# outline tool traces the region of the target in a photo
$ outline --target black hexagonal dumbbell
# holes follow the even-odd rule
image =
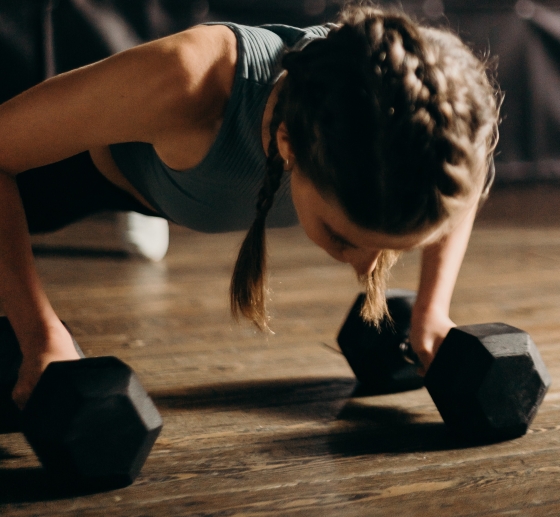
[[[403,352],[401,344],[405,342],[409,333],[412,308],[416,299],[416,292],[408,290],[393,289],[386,292],[387,305],[392,321],[385,319],[381,322],[379,328],[364,323],[360,313],[366,294],[360,294],[351,309],[338,335],[338,343],[348,362],[365,392],[371,394],[392,393],[421,388],[424,380],[418,373],[417,368]]]
[[[117,488],[131,484],[139,473],[162,427],[162,420],[155,406],[130,367],[115,357],[101,357],[51,363],[43,373],[24,409],[20,412],[10,398],[22,358],[16,337],[6,318],[0,318],[0,420],[5,424],[0,426],[4,432],[21,430],[43,465],[60,483],[86,490]],[[76,342],[77,351],[83,356]]]
[[[450,330],[439,349],[424,379],[425,385],[449,430],[459,438],[470,442],[493,441],[516,438],[526,433],[551,383],[550,376],[532,339],[526,332],[503,323],[489,323],[457,327]],[[392,344],[407,357],[414,357],[405,337],[399,345]],[[345,343],[345,350],[352,348],[349,343]],[[358,361],[354,352],[353,362]],[[376,369],[382,369],[383,365],[377,365]],[[362,325],[370,327],[362,321]]]
[[[550,376],[534,342],[526,332],[504,323],[488,323],[486,324],[468,325],[452,328],[446,336],[425,376],[425,385],[446,424],[457,437],[470,441],[492,441],[516,438],[526,433],[551,383]]]

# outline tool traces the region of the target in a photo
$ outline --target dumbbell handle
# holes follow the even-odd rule
[[[398,347],[400,353],[402,357],[407,363],[421,367],[422,364],[418,356],[414,351],[410,342],[407,338],[406,340],[400,343]]]

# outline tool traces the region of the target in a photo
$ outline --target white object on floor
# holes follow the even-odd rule
[[[117,214],[117,222],[123,246],[126,251],[134,255],[147,258],[153,261],[159,261],[166,255],[169,243],[169,229],[168,222],[163,218],[148,216],[134,212],[123,212]]]

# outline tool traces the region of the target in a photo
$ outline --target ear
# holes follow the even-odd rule
[[[290,140],[285,123],[283,121],[278,128],[277,135],[276,134],[278,149],[280,155],[284,161],[290,163],[294,163],[295,157],[291,145]]]

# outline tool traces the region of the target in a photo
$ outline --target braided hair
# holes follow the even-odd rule
[[[266,178],[259,195],[256,218],[241,247],[230,288],[232,312],[236,316],[240,313],[251,319],[260,327],[266,327],[265,296],[265,220],[279,185],[284,166],[279,154],[276,135],[281,122],[285,124],[299,172],[310,180],[325,199],[335,199],[352,222],[364,228],[395,235],[420,232],[443,225],[460,207],[483,194],[484,181],[497,139],[498,101],[496,92],[487,75],[487,64],[475,57],[459,38],[449,32],[420,26],[402,13],[364,5],[348,7],[341,13],[338,26],[332,29],[326,38],[314,40],[301,50],[288,52],[281,63],[287,73],[272,116]],[[368,294],[364,315],[375,324],[386,312],[383,295],[385,274],[379,266],[372,279],[366,279]],[[380,263],[389,268],[394,261],[394,254],[389,253]]]
[[[280,155],[276,136],[280,125],[283,119],[283,109],[286,102],[285,91],[280,91],[274,108],[270,126],[271,139],[268,147],[267,170],[262,187],[259,192],[255,218],[241,246],[232,277],[230,288],[230,302],[232,313],[237,320],[239,313],[252,320],[260,329],[267,328],[267,316],[265,308],[265,285],[264,281],[266,269],[266,241],[265,228],[266,218],[274,200],[275,194],[279,187],[284,170],[284,161]]]

